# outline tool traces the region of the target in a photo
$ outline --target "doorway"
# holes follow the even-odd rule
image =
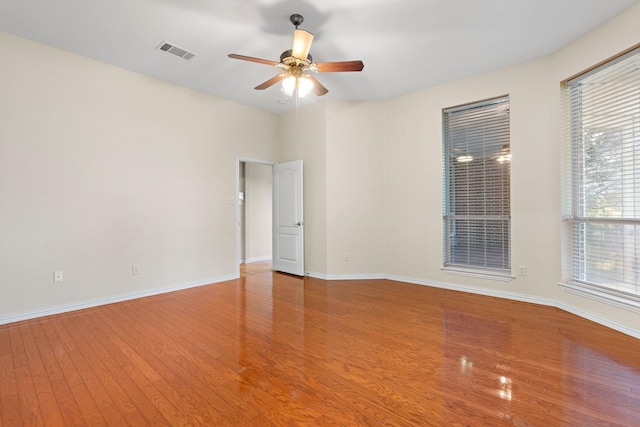
[[[264,161],[245,159],[238,159],[237,166],[237,182],[238,254],[238,260],[239,272],[254,271],[250,266],[260,267],[259,270],[271,269],[272,255],[272,187],[273,163]]]

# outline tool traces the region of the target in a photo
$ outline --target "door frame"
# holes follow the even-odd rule
[[[248,163],[261,164],[271,166],[272,170],[274,165],[278,164],[278,162],[274,161],[253,158],[238,156],[236,158],[235,187],[235,193],[233,199],[235,202],[235,218],[236,240],[236,248],[235,252],[236,256],[235,269],[235,276],[240,277],[240,259],[241,237],[240,227],[241,217],[241,207],[238,198],[240,186],[240,163]],[[272,197],[273,195],[273,186],[272,188]],[[273,231],[273,223],[272,225],[272,233]]]

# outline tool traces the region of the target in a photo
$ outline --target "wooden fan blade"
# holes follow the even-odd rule
[[[313,81],[314,86],[313,87],[313,91],[316,95],[317,96],[322,96],[328,93],[328,89],[321,84],[316,78],[310,75],[306,77],[312,81]]]
[[[364,67],[364,63],[360,60],[356,60],[354,61],[332,62],[317,63],[316,65],[319,72],[360,72]]]
[[[313,39],[314,38],[313,34],[305,30],[296,29],[294,33],[294,37],[292,51],[291,55],[295,58],[301,59],[303,60],[307,59]]]
[[[244,60],[246,61],[260,63],[268,65],[276,66],[279,62],[264,59],[246,56],[242,55],[234,54],[229,54],[228,57],[234,59]]]
[[[274,77],[255,87],[254,89],[259,90],[263,90],[268,88],[287,77],[287,75],[285,74],[281,74]]]

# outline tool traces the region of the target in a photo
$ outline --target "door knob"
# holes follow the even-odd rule
[[[301,223],[303,222],[299,221],[293,225],[297,226],[301,226],[303,224]]]

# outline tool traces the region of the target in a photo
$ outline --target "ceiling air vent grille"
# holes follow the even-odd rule
[[[167,52],[184,59],[189,60],[196,56],[195,53],[186,50],[169,43],[163,41],[160,45],[158,45],[157,49]]]

